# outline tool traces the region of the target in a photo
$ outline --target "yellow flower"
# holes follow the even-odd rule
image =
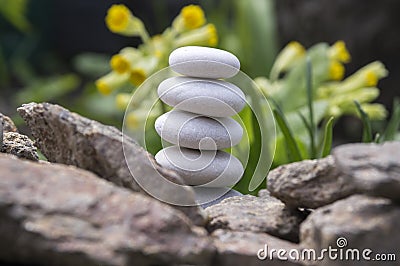
[[[218,37],[217,30],[214,25],[210,23],[198,29],[192,30],[184,33],[179,36],[175,41],[174,46],[177,47],[185,46],[189,45],[208,46],[216,46],[218,42]]]
[[[351,57],[348,51],[344,42],[345,41],[338,41],[335,43],[329,48],[328,53],[329,57],[333,60],[336,60],[343,63],[347,63],[350,62],[351,58]]]
[[[208,39],[208,44],[211,46],[216,46],[218,43],[218,37],[217,30],[214,24],[209,24],[206,26],[206,30],[207,28],[209,38]]]
[[[377,74],[370,70],[368,71],[366,71],[365,76],[366,85],[371,87],[376,86],[378,82],[378,78]]]
[[[112,57],[110,61],[110,65],[113,70],[120,74],[127,72],[130,68],[130,64],[129,63],[122,55],[118,54],[117,54],[113,56]]]
[[[106,18],[106,23],[109,29],[114,32],[119,32],[124,30],[128,27],[129,21],[132,16],[132,15],[129,9],[124,5],[114,5],[109,8]]]
[[[388,72],[384,65],[380,61],[376,61],[367,65],[360,69],[355,73],[344,80],[335,90],[335,94],[339,94],[344,93],[355,90],[359,88],[368,87],[375,87],[379,80],[387,76]]]
[[[139,108],[140,109],[136,109],[132,111],[129,111],[125,118],[125,124],[128,128],[132,130],[136,130],[138,129],[146,123],[147,119],[151,119],[152,117],[154,118],[150,111],[146,108]],[[157,112],[157,116],[159,116],[159,112]]]
[[[116,96],[115,102],[118,109],[123,110],[125,110],[129,103],[132,95],[129,93],[118,93]]]
[[[204,14],[204,13],[201,7],[197,5],[189,5],[181,9],[180,15],[182,16],[183,22],[184,25],[186,29],[195,29],[200,27],[204,25],[206,21]]]
[[[140,56],[140,52],[136,49],[132,47],[126,47],[120,51],[120,53],[113,56],[110,61],[110,65],[112,69],[116,72],[120,74],[129,72],[132,67],[132,66]]]
[[[292,41],[278,54],[277,59],[276,59],[271,71],[270,78],[273,82],[274,81],[278,78],[280,73],[289,69],[296,64],[298,60],[302,59],[305,55],[306,52],[304,47],[298,42]]]
[[[367,104],[361,104],[361,106],[362,108],[371,120],[382,120],[386,118],[388,113],[384,105],[376,103],[375,104],[371,104],[365,103]]]
[[[134,64],[131,64],[131,68],[130,68],[128,73],[130,82],[137,87],[141,85],[146,79],[149,76],[154,73],[156,69],[159,62],[159,58],[155,55],[151,55],[149,56],[143,56],[139,57],[135,60]]]
[[[147,76],[145,70],[141,68],[133,68],[130,73],[129,80],[132,84],[138,87],[139,86],[146,80]]]
[[[120,87],[128,81],[129,75],[125,74],[119,74],[115,72],[110,72],[110,73],[102,77],[95,82],[95,84],[99,92],[105,95],[109,95],[111,92]]]
[[[353,108],[354,106],[354,100],[355,100],[361,103],[367,103],[372,101],[376,99],[379,95],[379,89],[377,88],[360,88],[360,89],[348,93],[342,94],[335,96],[330,99],[329,100],[331,104],[338,106],[344,109],[349,108]]]
[[[109,8],[105,19],[107,27],[113,32],[128,36],[141,36],[145,40],[149,37],[145,29],[142,21],[138,18],[132,15],[131,11],[124,5],[120,4],[118,5],[113,5]]]
[[[329,70],[329,75],[330,79],[335,80],[342,80],[342,79],[344,75],[345,69],[343,65],[339,62],[337,61],[333,61],[330,63]]]
[[[129,129],[136,129],[140,126],[141,120],[135,112],[130,112],[126,115],[125,122],[126,124]]]
[[[168,38],[167,38],[162,35],[159,34],[152,37],[150,43],[149,49],[148,51],[146,50],[149,54],[152,54],[159,59],[161,59],[168,54],[168,51],[167,50],[170,45]]]

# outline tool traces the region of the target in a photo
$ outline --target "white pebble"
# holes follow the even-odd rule
[[[207,117],[192,113],[178,110],[173,110],[157,118],[155,122],[155,128],[162,139],[173,144],[188,148],[206,150],[213,150],[229,148],[239,143],[242,137],[243,130],[239,123],[231,118],[215,118]]]
[[[172,77],[162,82],[158,88],[158,95],[163,102],[178,109],[208,116],[223,117],[233,116],[242,110],[245,104],[245,94],[234,84],[219,80],[206,79],[186,77]]]
[[[228,153],[221,151],[202,151],[171,146],[161,150],[155,156],[156,161],[163,167],[176,171],[183,179],[186,185],[209,187],[221,187],[232,186],[240,180],[244,171],[242,164],[237,158]]]
[[[234,76],[240,71],[240,62],[236,56],[226,51],[214,48],[194,46],[185,46],[187,47],[182,47],[175,50],[170,54],[169,61],[170,67],[175,71],[183,75],[195,77],[219,79],[222,78],[229,78]]]

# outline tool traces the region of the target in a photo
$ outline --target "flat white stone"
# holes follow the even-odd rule
[[[238,159],[230,154],[223,151],[204,151],[182,148],[175,146],[170,146],[158,152],[155,156],[156,161],[162,166],[168,169],[175,170],[184,180],[185,184],[194,186],[209,187],[225,187],[232,186],[240,180],[244,171],[242,164]]]
[[[216,150],[228,148],[239,143],[243,134],[243,130],[240,124],[233,119],[225,117],[223,118],[207,117],[184,111],[175,109],[158,117],[155,123],[155,129],[162,139],[173,144],[188,148],[206,150]]]
[[[226,51],[214,48],[195,46],[185,46],[187,47],[182,47],[175,50],[170,54],[169,61],[170,67],[175,71],[183,75],[195,77],[219,79],[222,78],[229,78],[234,76],[240,71],[240,62],[236,56]]]
[[[235,115],[242,110],[245,105],[245,95],[237,86],[231,83],[220,80],[205,79],[188,77],[184,77],[173,77],[165,80],[158,86],[158,95],[163,102],[178,109],[202,115],[218,117],[227,117]]]

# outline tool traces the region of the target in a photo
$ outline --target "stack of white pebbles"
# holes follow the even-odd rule
[[[230,117],[240,112],[245,105],[245,96],[241,89],[233,84],[222,80],[236,75],[240,69],[240,63],[236,56],[226,51],[205,47],[188,46],[176,49],[169,57],[169,62],[171,69],[182,75],[164,80],[158,87],[158,94],[161,100],[168,105],[173,106],[173,110],[160,116],[155,123],[156,130],[162,139],[175,145],[163,149],[156,154],[156,161],[165,168],[175,170],[184,180],[187,185],[194,186],[198,202],[205,203],[214,200],[214,204],[222,199],[216,199],[228,191],[228,196],[241,194],[235,191],[230,191],[230,187],[239,181],[244,171],[241,163],[237,158],[222,150],[238,144],[242,140],[243,130],[240,124]],[[227,198],[226,194],[221,198]],[[206,206],[210,204],[202,204]]]

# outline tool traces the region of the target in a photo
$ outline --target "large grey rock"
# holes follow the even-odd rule
[[[329,157],[317,160],[306,160],[281,166],[271,171],[267,178],[267,188],[273,196],[277,197],[288,205],[293,207],[316,208],[323,206],[353,194],[356,192],[356,187],[349,182],[348,178],[340,175],[335,166],[334,160],[330,155]]]
[[[400,203],[400,142],[387,142],[382,145],[372,144],[349,144],[338,147],[333,150],[333,154],[337,166],[343,176],[344,176],[361,192],[369,195],[386,197],[394,200]]]
[[[218,266],[247,265],[246,266],[270,265],[268,266],[293,265],[301,265],[299,261],[287,260],[279,260],[275,251],[271,260],[268,252],[272,249],[278,250],[283,249],[287,254],[291,250],[300,250],[298,245],[285,241],[263,233],[245,232],[235,232],[226,230],[218,229],[211,234],[214,239],[214,244],[217,249],[217,255],[214,261],[213,265]],[[266,255],[262,252],[259,252],[260,249],[264,249],[267,244],[267,251],[268,257],[262,258]],[[259,259],[257,255],[259,253],[261,259]]]
[[[26,136],[20,134],[16,132],[5,132],[3,136],[3,140],[2,147],[0,147],[0,152],[12,154],[18,157],[35,161],[38,161],[39,158],[37,153],[37,149],[32,141]]]
[[[145,193],[144,187],[158,198],[163,198],[173,202],[180,202],[188,207],[177,207],[184,212],[197,224],[202,224],[206,221],[198,207],[189,207],[191,205],[195,205],[194,192],[189,186],[173,186],[169,183],[183,184],[181,178],[174,172],[160,167],[155,161],[153,157],[128,136],[124,135],[117,129],[86,118],[65,109],[60,106],[47,103],[29,103],[17,109],[19,113],[30,128],[37,145],[50,162],[56,162],[76,166],[93,172],[117,185]],[[141,182],[140,187],[135,178],[140,178]]]
[[[194,187],[194,190],[196,194],[196,198],[197,202],[200,202],[202,207],[205,208],[209,207],[213,205],[217,204],[223,200],[228,198],[238,196],[242,196],[243,194],[233,189],[229,188],[210,188]]]
[[[5,114],[0,113],[0,121],[2,124],[3,128],[3,132],[18,132],[18,131],[14,123],[9,117],[4,115]]]
[[[300,211],[287,208],[281,201],[275,199],[261,198],[249,195],[230,197],[218,203],[205,209],[210,219],[207,228],[211,231],[218,229],[228,229],[234,231],[241,231],[262,232],[298,243],[299,226],[305,217]]]
[[[183,264],[198,265],[210,265],[214,250],[211,241],[204,229],[193,226],[189,219],[179,211],[147,196],[117,187],[87,171],[70,166],[50,164],[40,164],[18,159],[10,155],[0,154],[0,261],[41,265],[117,265],[179,265]]]
[[[398,256],[398,249],[400,241],[400,208],[387,199],[379,198],[374,198],[362,195],[355,195],[350,197],[336,202],[318,209],[311,213],[301,226],[301,232],[300,236],[302,248],[314,249],[319,251],[330,246],[336,249],[341,246],[344,253],[346,249],[353,249],[357,248],[360,252],[360,259],[364,249],[372,249],[371,259],[376,253],[393,253]],[[361,260],[358,264],[356,260],[338,260],[324,260],[324,265],[381,265],[372,261]],[[385,265],[398,265],[398,262],[385,262]]]

